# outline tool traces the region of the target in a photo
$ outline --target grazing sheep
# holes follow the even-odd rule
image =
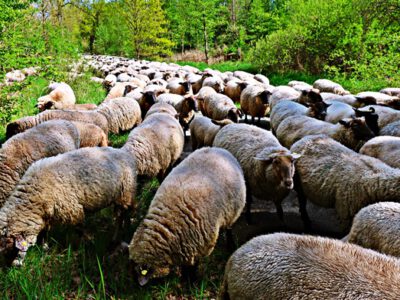
[[[296,171],[299,177],[299,185],[296,184],[301,209],[304,219],[307,219],[305,208],[306,198],[318,206],[335,208],[344,228],[348,225],[356,213],[362,208],[373,203],[385,201],[398,201],[400,197],[400,191],[398,187],[400,175],[400,170],[391,167],[377,159],[357,153],[328,137],[323,135],[316,136],[306,136],[291,147],[291,151],[302,155],[296,162]]]
[[[293,187],[294,161],[298,156],[280,145],[277,139],[268,131],[251,125],[241,124],[232,124],[221,128],[215,137],[213,146],[224,148],[233,154],[238,160],[243,170],[246,179],[248,196],[247,201],[248,205],[247,210],[247,218],[250,222],[251,195],[261,199],[267,198],[275,203],[278,215],[283,220],[283,211],[281,205],[282,201]]]
[[[254,74],[254,79],[260,82],[266,86],[270,85],[270,83],[269,79],[265,76],[261,74],[256,74],[255,76]]]
[[[281,233],[268,234],[254,238],[239,248],[230,258],[227,263],[221,290],[222,299],[260,300],[265,299],[394,299],[400,299],[400,262],[393,258],[358,246],[327,238]]]
[[[380,135],[387,136],[393,136],[400,137],[400,119],[399,121],[393,122],[387,125],[380,130]]]
[[[172,94],[184,95],[189,94],[193,94],[192,86],[191,85],[190,81],[182,81],[179,79],[174,79],[169,81],[166,87]]]
[[[147,91],[145,92],[141,92],[142,96],[138,102],[139,102],[140,107],[142,114],[142,120],[150,108],[152,105],[156,103],[156,99],[157,97],[155,92],[153,91]]]
[[[108,146],[108,138],[104,131],[99,127],[93,124],[81,122],[73,121],[72,123],[75,125],[79,133],[79,139],[80,141],[79,148],[88,147],[104,147]],[[50,122],[56,122],[54,121],[50,121],[43,123],[46,124]]]
[[[95,111],[105,116],[108,122],[108,130],[115,134],[132,129],[136,125],[140,123],[142,119],[141,116],[141,110],[140,106],[138,102],[132,99],[126,97],[122,97],[106,101],[103,101]]]
[[[376,105],[377,103],[375,98],[369,97],[358,97],[353,95],[349,95],[341,96],[336,94],[326,93],[320,93],[320,94],[324,101],[330,104],[331,103],[335,101],[336,102],[341,102],[352,106],[356,108],[360,108],[369,105]]]
[[[52,91],[48,95],[40,97],[37,104],[39,111],[43,111],[48,104],[46,103],[51,102],[54,109],[60,109],[69,107],[73,106],[76,102],[75,94],[72,89],[68,84],[63,82],[59,83],[52,83],[49,87]]]
[[[270,108],[271,109],[280,101],[284,99],[290,100],[299,98],[301,94],[301,93],[290,87],[286,86],[277,86],[272,92],[272,94],[269,100]]]
[[[293,88],[297,86],[303,86],[307,89],[311,89],[313,88],[312,85],[309,84],[303,81],[299,81],[293,80],[288,83],[288,86]]]
[[[111,90],[112,86],[113,88],[117,82],[117,78],[116,76],[112,74],[108,74],[105,78],[103,82],[103,86],[108,90]]]
[[[373,138],[375,135],[367,125],[364,117],[347,119],[340,120],[338,124],[333,124],[305,116],[291,116],[293,117],[288,117],[281,122],[276,132],[276,136],[283,146],[290,148],[295,142],[308,135],[325,134],[346,146],[352,149],[357,150],[361,147],[363,142]]]
[[[315,103],[310,103],[308,108],[298,103],[291,101],[279,101],[274,107],[271,112],[270,117],[271,129],[275,132],[283,120],[284,120],[288,117],[296,115],[300,115],[307,116],[321,120],[324,120],[326,116],[326,112],[329,105],[322,101]]]
[[[212,146],[215,137],[219,130],[226,125],[233,124],[231,120],[227,119],[220,121],[214,121],[206,117],[198,116],[191,122],[190,127],[190,132],[192,147],[193,151],[199,148],[206,146]]]
[[[217,120],[229,119],[238,124],[240,118],[241,118],[242,114],[241,110],[237,108],[232,100],[228,97],[222,94],[216,93],[218,94],[212,94],[208,97],[205,98],[204,102],[204,106],[205,116],[206,116],[212,119]]]
[[[247,87],[248,83],[240,81],[239,82],[235,80],[231,80],[227,82],[227,83],[224,90],[224,94],[230,98],[236,103],[239,103],[241,95],[244,89]]]
[[[366,143],[363,146],[358,153],[362,154],[377,158],[384,162],[390,166],[396,168],[400,168],[400,137],[384,136],[379,136],[370,140]]]
[[[380,89],[380,93],[382,93],[392,96],[400,96],[400,88],[385,88],[381,90]]]
[[[243,71],[234,71],[233,74],[233,76],[238,78],[243,81],[249,80],[254,78],[254,75],[250,73]]]
[[[263,87],[251,85],[245,88],[241,94],[240,101],[241,109],[245,116],[246,122],[248,113],[252,118],[252,122],[254,125],[254,118],[258,116],[258,123],[260,122],[260,118],[265,116],[267,112],[268,108],[269,98],[271,95],[271,93]]]
[[[350,232],[345,238],[345,241],[389,255],[400,257],[400,241],[399,237],[400,231],[400,204],[392,202],[379,202],[363,208],[355,215]]]
[[[224,91],[224,84],[223,80],[219,77],[211,76],[213,77],[208,77],[204,79],[202,87],[207,87],[205,86],[211,87],[216,90],[217,93],[223,93]]]
[[[134,90],[134,89],[138,87],[132,83],[128,82],[117,82],[111,89],[107,95],[105,99],[105,101],[117,98],[124,97],[130,92]]]
[[[86,212],[96,211],[111,205],[125,209],[133,207],[136,187],[136,170],[135,161],[130,154],[121,150],[107,147],[84,148],[40,160],[31,165],[0,210],[0,251],[19,251],[17,259],[12,264],[20,266],[29,247],[35,244],[38,234],[47,227],[54,224],[78,224],[84,221]]]
[[[198,93],[203,86],[204,80],[209,77],[212,77],[212,75],[208,73],[205,73],[201,76],[193,74],[192,74],[187,78],[190,82],[192,85],[193,93],[196,94]]]
[[[240,215],[245,205],[246,190],[242,171],[236,159],[227,150],[215,148],[203,148],[192,153],[172,171],[160,186],[149,208],[147,215],[137,229],[129,246],[129,257],[136,265],[140,285],[144,285],[153,277],[165,276],[173,266],[194,266],[200,258],[211,254],[217,242],[220,230],[224,228],[231,228]]]
[[[365,98],[367,97],[376,99],[376,103],[380,105],[390,106],[393,104],[391,104],[393,100],[398,100],[393,102],[398,102],[399,100],[397,97],[391,96],[387,94],[378,92],[362,92],[356,95],[359,98]]]
[[[213,88],[209,87],[202,87],[198,93],[195,97],[197,101],[199,110],[201,111],[203,115],[206,115],[204,102],[206,101],[204,100],[212,95],[217,94],[217,93]]]
[[[348,95],[351,93],[350,92],[346,90],[339,84],[327,79],[319,79],[314,82],[313,87],[317,89],[321,92],[328,92],[340,95]]]
[[[58,119],[72,121],[76,121],[94,124],[101,128],[108,135],[108,122],[105,116],[94,111],[78,111],[48,110],[38,114],[35,116],[30,116],[22,118],[8,124],[6,130],[6,137],[9,138],[18,133],[23,132],[44,122]]]
[[[157,176],[161,180],[166,175],[180,156],[183,150],[184,142],[184,134],[179,123],[174,117],[164,113],[154,113],[149,116],[137,127],[132,130],[125,145],[121,148],[125,151],[129,152],[136,160],[138,175],[153,177]]]

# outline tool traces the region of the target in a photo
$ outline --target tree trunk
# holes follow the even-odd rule
[[[208,54],[208,39],[207,35],[206,20],[205,14],[203,12],[203,24],[204,40],[204,49],[206,61],[207,65],[209,61]]]

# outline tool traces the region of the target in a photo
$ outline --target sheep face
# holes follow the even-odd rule
[[[188,96],[190,97],[186,97],[184,101],[185,101],[187,106],[189,109],[190,110],[194,110],[196,113],[198,110],[198,105],[197,100],[192,96]]]
[[[309,103],[309,106],[311,109],[309,116],[323,121],[324,120],[325,120],[327,113],[327,108],[332,104],[328,104],[322,101],[321,102],[311,103]]]
[[[294,163],[295,160],[301,156],[299,154],[291,153],[287,151],[280,151],[272,153],[265,157],[262,152],[258,155],[255,159],[259,160],[268,165],[266,169],[266,173],[270,172],[268,169],[271,168],[274,175],[278,180],[280,186],[287,189],[293,189],[294,185],[293,178],[295,170]],[[266,174],[266,179],[269,176]]]
[[[353,117],[355,118],[349,119],[344,119],[339,121],[339,123],[347,128],[349,128],[352,130],[354,135],[356,139],[365,141],[375,137],[375,135],[368,126],[366,122],[364,117],[358,118]]]
[[[191,83],[187,81],[185,82],[178,83],[184,88],[185,93],[189,93],[191,89]]]
[[[240,91],[243,91],[248,85],[248,83],[246,82],[239,82],[238,85],[240,89]]]
[[[6,138],[8,139],[15,135],[16,134],[20,133],[22,131],[18,123],[14,122],[13,123],[9,123],[6,128]]]
[[[267,105],[269,102],[269,97],[271,96],[271,92],[270,92],[266,90],[263,91],[256,96],[260,99],[260,100],[262,104]]]
[[[393,99],[389,101],[387,101],[386,105],[394,109],[399,110],[400,110],[400,98],[396,98],[394,99]]]
[[[123,95],[122,97],[126,97],[126,95],[136,89],[137,87],[130,85],[126,85],[124,90]]]
[[[378,114],[375,113],[375,110],[372,106],[369,111],[363,111],[356,109],[354,109],[356,117],[361,118],[359,117],[364,117],[367,125],[375,135],[379,135],[379,130],[378,121],[379,117]]]
[[[233,109],[229,110],[227,117],[229,119],[236,123],[238,123],[241,117],[242,117],[242,113],[240,109],[235,108],[231,108]]]

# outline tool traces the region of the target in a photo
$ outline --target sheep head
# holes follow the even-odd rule
[[[357,96],[355,97],[357,101],[358,102],[360,107],[363,106],[371,105],[375,105],[377,104],[377,100],[373,97],[371,96],[363,97],[359,97]]]
[[[256,160],[260,161],[266,165],[266,173],[271,170],[268,168],[272,168],[272,171],[275,177],[278,181],[280,186],[289,189],[293,189],[294,185],[293,178],[295,170],[294,161],[300,157],[301,155],[294,153],[292,153],[288,150],[279,149],[271,153],[269,149],[265,149],[258,154],[255,158]],[[267,173],[265,178],[268,178]]]
[[[271,95],[271,92],[267,90],[265,90],[261,92],[257,95],[258,100],[259,98],[261,102],[265,105],[267,105],[269,103],[269,99]]]
[[[186,82],[182,82],[178,83],[184,88],[185,93],[189,93],[191,90],[191,83],[188,81],[184,81]]]
[[[6,128],[6,137],[7,139],[10,138],[16,134],[17,134],[23,131],[23,130],[18,122],[11,122],[13,123],[9,123]]]
[[[325,120],[327,113],[327,108],[332,104],[328,104],[323,101],[319,102],[313,103],[309,103],[309,106],[311,110],[310,112],[310,116],[317,119],[321,120]]]
[[[355,118],[357,117],[353,117],[350,119],[344,119],[339,121],[340,124],[349,129],[351,129],[356,139],[366,141],[376,136],[368,126],[366,122],[365,117]]]
[[[234,108],[230,109],[227,115],[227,118],[231,120],[236,123],[238,123],[243,114],[241,110],[237,108]]]
[[[378,125],[379,115],[375,113],[375,109],[372,107],[370,107],[369,111],[365,111],[357,109],[354,109],[355,113],[355,115],[357,118],[364,117],[367,125],[372,131],[375,135],[379,135],[379,130],[380,130]]]

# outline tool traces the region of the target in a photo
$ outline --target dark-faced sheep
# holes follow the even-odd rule
[[[263,87],[251,85],[245,88],[241,94],[240,101],[241,109],[245,116],[246,122],[248,113],[252,118],[252,122],[254,125],[254,118],[258,117],[258,123],[260,122],[260,118],[265,116],[269,107],[269,98],[271,95],[271,93]]]

